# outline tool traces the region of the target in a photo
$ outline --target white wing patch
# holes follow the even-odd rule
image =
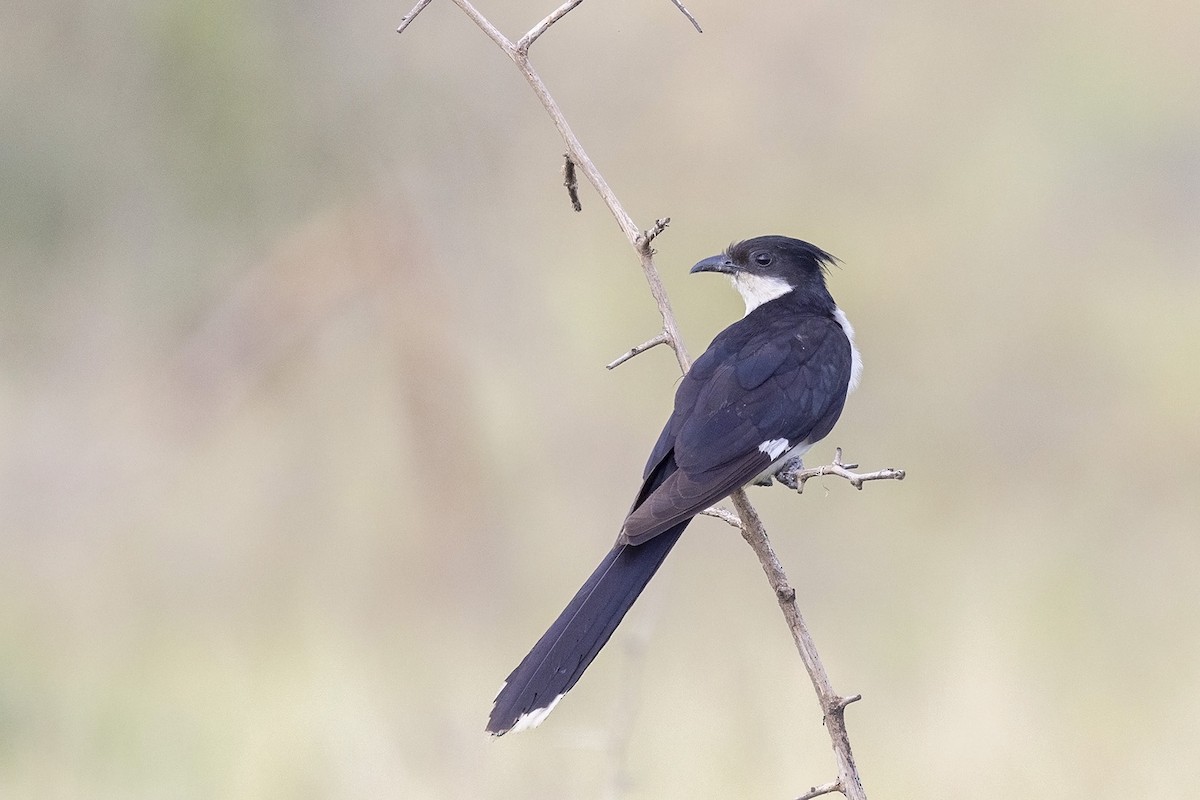
[[[789,448],[789,440],[782,438],[765,441],[759,445],[757,449],[761,452],[765,453],[773,462],[783,453]]]
[[[843,330],[850,344],[852,353],[852,367],[847,389],[847,394],[854,391],[859,384],[863,367],[861,355],[855,343],[855,332],[844,312],[839,307],[835,311],[835,318]]]
[[[538,725],[547,717],[564,695],[559,693],[545,708],[534,709],[520,716],[514,724],[509,730],[511,732],[518,732],[534,728]]]

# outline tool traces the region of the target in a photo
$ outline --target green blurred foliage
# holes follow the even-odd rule
[[[660,348],[609,373],[601,365],[656,331],[657,316],[627,244],[590,190],[577,216],[560,188],[561,144],[515,69],[449,2],[434,2],[400,39],[392,31],[407,8],[323,3],[14,3],[0,12],[0,797],[55,798],[789,797],[834,775],[816,705],[755,560],[738,537],[715,520],[698,521],[588,677],[539,731],[490,743],[481,731],[494,689],[611,543],[675,387],[675,362]],[[685,269],[735,239],[770,232],[807,237],[843,258],[830,286],[858,328],[867,371],[837,430],[810,458],[827,459],[837,444],[866,466],[904,465],[910,479],[855,492],[831,478],[796,497],[776,489],[755,492],[838,689],[866,696],[848,715],[868,791],[888,797],[1192,797],[1200,780],[1200,540],[1200,314],[1200,6],[1163,3],[690,4],[707,31],[699,37],[669,3],[584,3],[535,45],[535,60],[591,154],[638,221],[672,216],[658,258],[693,353],[741,311],[731,290]],[[523,1],[483,9],[515,37],[550,8]]]

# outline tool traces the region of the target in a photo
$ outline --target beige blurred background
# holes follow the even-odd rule
[[[409,4],[8,1],[0,11],[0,790],[2,798],[790,798],[835,775],[817,705],[754,556],[729,527],[698,521],[590,673],[540,730],[491,742],[481,731],[496,688],[610,545],[671,400],[678,372],[663,348],[608,373],[602,365],[657,330],[658,318],[626,241],[589,188],[575,215],[560,184],[562,143],[516,71],[448,0],[436,0],[401,38],[393,32]],[[1200,788],[1200,120],[1200,7],[1195,3],[690,3],[707,32],[698,36],[669,2],[591,0],[535,45],[535,60],[588,149],[640,225],[670,215],[658,259],[693,355],[742,311],[726,282],[685,271],[735,238],[778,232],[810,239],[843,259],[830,287],[857,326],[867,370],[836,431],[809,459],[827,462],[836,444],[866,467],[904,466],[910,479],[855,491],[838,480],[813,481],[801,498],[778,489],[754,491],[839,691],[865,695],[848,717],[867,790],[876,798],[1194,798]],[[480,2],[501,28],[517,37],[555,2]]]

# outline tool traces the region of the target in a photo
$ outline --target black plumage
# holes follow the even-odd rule
[[[842,410],[851,371],[851,346],[831,310],[825,313],[806,307],[805,301],[791,293],[761,306],[740,322],[724,330],[696,362],[677,390],[675,408],[646,467],[647,480],[658,464],[670,456],[678,468],[630,512],[622,529],[623,540],[637,545],[682,520],[693,516],[757,477],[779,458],[758,448],[763,443],[783,439],[793,446],[814,443],[829,433]]]
[[[573,685],[606,642],[694,516],[742,486],[767,475],[829,433],[839,416],[859,367],[851,330],[824,285],[824,270],[833,258],[809,243],[772,235],[734,244],[725,253],[700,262],[691,270],[728,273],[747,302],[748,314],[720,333],[693,365],[676,392],[674,410],[651,453],[640,490],[614,547],[506,682],[496,700],[487,729],[496,735],[537,724]]]

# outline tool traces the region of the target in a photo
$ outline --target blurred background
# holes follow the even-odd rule
[[[590,187],[575,215],[561,186],[562,143],[516,69],[448,0],[433,2],[401,38],[394,31],[409,4],[8,1],[0,11],[0,790],[3,798],[792,797],[836,775],[818,706],[756,559],[732,528],[698,520],[587,677],[538,731],[491,742],[482,730],[496,688],[611,545],[673,395],[678,368],[663,347],[608,373],[602,365],[657,331],[660,322],[630,248]],[[855,491],[837,479],[814,480],[799,498],[779,488],[753,490],[838,691],[865,695],[847,714],[864,781],[872,797],[1193,798],[1200,783],[1200,313],[1200,8],[1194,1],[974,3],[690,2],[706,33],[699,36],[668,1],[592,0],[537,42],[534,60],[597,164],[641,226],[670,215],[657,258],[693,356],[743,309],[726,282],[686,270],[736,238],[780,232],[811,240],[842,258],[830,288],[857,327],[866,372],[837,429],[808,459],[827,463],[837,445],[867,469],[901,465],[910,478]],[[480,2],[514,39],[554,6],[554,2]]]

